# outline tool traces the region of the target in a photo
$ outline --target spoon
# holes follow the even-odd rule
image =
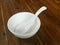
[[[48,8],[44,6],[43,6],[33,15],[35,16],[31,17],[32,18],[28,20],[28,21],[21,24],[19,24],[15,27],[14,31],[18,33],[25,33],[29,30],[31,26],[33,26],[36,19],[38,15],[42,12]]]

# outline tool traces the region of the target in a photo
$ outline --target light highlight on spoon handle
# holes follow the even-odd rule
[[[35,14],[36,17],[42,12],[48,8],[46,6],[42,6]]]

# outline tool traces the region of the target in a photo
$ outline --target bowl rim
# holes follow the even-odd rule
[[[15,35],[25,35],[23,36],[35,34],[39,29],[38,27],[37,31],[26,34],[27,33],[21,34],[20,32],[20,34],[13,31],[11,30],[13,29],[9,28],[8,23],[7,21],[7,26],[9,31]],[[9,19],[13,16],[20,13],[26,13],[35,15],[33,13],[27,12],[19,12],[17,13],[16,13],[9,18]],[[37,19],[38,21],[39,19],[39,26],[40,24],[39,28],[41,26],[41,22],[38,16]],[[9,21],[9,20],[8,19],[8,21]]]

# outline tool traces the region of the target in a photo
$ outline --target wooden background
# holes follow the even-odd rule
[[[60,0],[0,0],[0,45],[60,45]],[[41,14],[40,16],[39,14],[39,18],[40,18],[42,23],[41,27],[36,35],[28,39],[22,39],[15,37],[12,33],[8,31],[7,26],[7,22],[9,18],[9,17],[18,12],[26,11],[34,13],[42,6],[45,5],[48,9],[42,13]]]

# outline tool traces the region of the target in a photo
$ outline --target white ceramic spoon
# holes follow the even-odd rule
[[[31,19],[28,19],[28,21],[21,24],[19,24],[16,26],[14,31],[18,33],[25,33],[29,30],[31,26],[33,26],[36,19],[38,15],[42,12],[48,8],[44,6],[42,6],[35,14],[32,18],[31,16]]]

